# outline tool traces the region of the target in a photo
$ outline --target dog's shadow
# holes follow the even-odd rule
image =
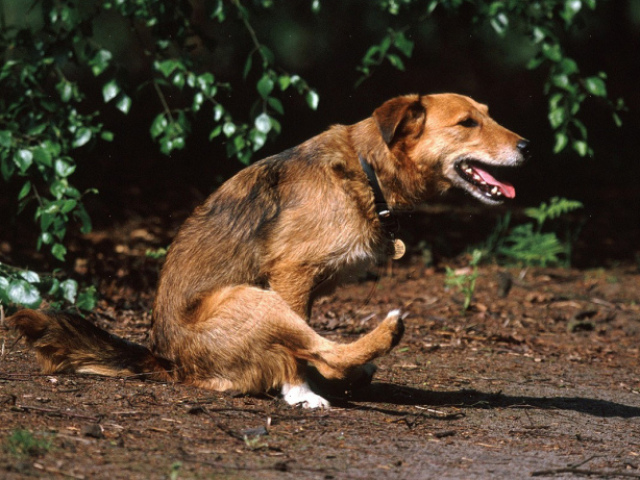
[[[400,413],[384,407],[383,404],[413,406],[449,407],[490,409],[505,408],[528,408],[554,410],[569,410],[598,417],[610,417],[631,418],[640,417],[640,408],[611,401],[592,398],[555,396],[556,397],[517,396],[505,395],[501,393],[487,393],[475,390],[467,390],[439,392],[426,390],[380,382],[375,382],[368,386],[348,393],[344,395],[331,395],[332,405],[348,408],[358,408],[373,409],[390,413]],[[361,405],[354,402],[372,404],[379,404],[379,406]]]

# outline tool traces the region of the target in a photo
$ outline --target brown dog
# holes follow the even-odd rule
[[[498,181],[486,171],[487,166],[518,166],[529,142],[490,119],[487,107],[461,95],[443,94],[426,96],[406,96],[390,99],[376,110],[372,117],[350,126],[336,126],[298,146],[249,166],[224,184],[184,223],[169,251],[160,280],[153,315],[150,350],[108,334],[74,315],[23,310],[8,318],[8,324],[18,329],[35,349],[44,371],[89,373],[113,376],[142,374],[160,380],[176,380],[219,391],[231,389],[254,393],[280,388],[287,403],[315,407],[329,406],[326,400],[310,390],[307,381],[310,364],[326,379],[370,380],[372,372],[366,363],[390,351],[402,337],[403,327],[398,310],[391,312],[379,326],[353,343],[339,344],[320,337],[305,322],[315,298],[335,285],[352,269],[375,262],[389,253],[394,234],[390,227],[393,210],[413,206],[457,186],[486,203],[494,204],[516,195],[512,186]]]

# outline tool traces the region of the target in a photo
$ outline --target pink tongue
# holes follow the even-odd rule
[[[502,183],[497,180],[487,172],[484,171],[473,165],[474,170],[487,184],[498,187],[503,195],[508,198],[515,198],[515,188],[510,184],[506,183]]]

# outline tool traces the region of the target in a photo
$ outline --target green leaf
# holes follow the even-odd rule
[[[74,212],[74,217],[79,220],[81,224],[80,229],[81,233],[86,234],[90,233],[92,229],[92,222],[90,217],[83,205],[79,204]]]
[[[179,136],[172,139],[172,149],[182,149],[184,148],[186,144],[185,139],[183,136]]]
[[[239,152],[245,147],[246,143],[245,139],[240,135],[238,135],[234,137],[232,141],[235,148],[237,152]]]
[[[45,140],[39,145],[48,152],[51,157],[56,157],[60,155],[62,147],[61,147],[60,143],[49,140]],[[48,162],[50,163],[45,163],[45,165],[50,167],[52,163]],[[38,159],[36,156],[35,160],[38,161]]]
[[[312,110],[317,110],[319,102],[319,97],[317,93],[313,90],[309,90],[309,92],[307,93],[305,98],[308,105]]]
[[[268,114],[263,113],[255,118],[254,124],[257,130],[258,131],[264,134],[268,134],[271,129],[271,120]]]
[[[1,305],[3,301],[8,303],[8,299],[7,294],[9,286],[9,279],[1,274],[0,275],[0,303]]]
[[[213,129],[212,130],[209,135],[209,139],[210,141],[217,137],[221,134],[222,130],[222,126],[218,125]]]
[[[7,290],[7,296],[10,302],[30,308],[36,308],[40,306],[42,299],[38,290],[36,287],[25,280],[19,279],[11,281]]]
[[[26,172],[33,162],[33,155],[32,151],[26,149],[22,149],[15,152],[13,158],[15,163],[23,174]]]
[[[20,277],[21,277],[25,280],[30,283],[39,283],[41,280],[39,275],[35,272],[27,270],[25,270],[20,272]]]
[[[54,170],[58,176],[65,178],[72,174],[75,171],[76,167],[75,165],[64,159],[60,158],[55,160],[54,165]]]
[[[546,42],[542,44],[542,52],[545,57],[555,62],[561,61],[563,57],[561,49],[558,44],[551,44]]]
[[[236,129],[236,125],[234,123],[227,121],[229,122],[225,122],[222,128],[224,135],[228,138],[235,133]]]
[[[388,61],[397,69],[401,71],[405,71],[405,67],[404,63],[401,58],[397,55],[393,54],[389,54],[387,57]]]
[[[579,70],[577,64],[573,59],[568,58],[564,58],[558,63],[558,68],[566,75],[571,75],[577,73]]]
[[[114,133],[110,131],[103,130],[102,132],[101,130],[100,136],[102,140],[109,142],[113,141],[114,137]]]
[[[198,76],[196,79],[196,81],[200,89],[205,92],[209,90],[214,83],[215,77],[210,73],[208,72]]]
[[[40,240],[43,244],[48,245],[52,243],[54,239],[52,234],[48,232],[43,232],[40,236]]]
[[[77,202],[76,200],[72,199],[68,199],[63,201],[60,207],[60,211],[65,214],[70,212],[76,208]]]
[[[31,181],[26,181],[23,185],[18,195],[18,200],[22,200],[23,199],[30,193],[32,184],[31,185]]]
[[[77,130],[72,145],[75,149],[83,146],[87,144],[91,139],[93,134],[90,129],[86,127],[82,127]]]
[[[172,81],[172,83],[181,90],[182,90],[186,81],[185,76],[182,72],[178,72],[173,76]]]
[[[274,62],[275,58],[275,56],[271,50],[269,48],[264,45],[260,45],[258,49],[259,52],[263,59],[263,67],[267,68],[266,67]]]
[[[48,124],[44,123],[39,123],[41,124],[36,124],[31,126],[28,130],[27,132],[29,136],[38,136],[42,134],[47,128]],[[43,107],[44,109],[44,104]]]
[[[550,111],[548,116],[550,124],[551,124],[552,128],[556,129],[561,126],[564,122],[566,117],[566,112],[564,108],[558,107]]]
[[[575,140],[572,145],[573,149],[581,156],[583,157],[587,155],[588,153],[588,146],[586,142],[582,140]]]
[[[614,122],[618,128],[622,127],[623,123],[621,117],[615,112],[613,112],[612,115]]]
[[[102,91],[104,102],[107,103],[116,97],[121,90],[115,79],[113,79],[103,85]]]
[[[52,195],[58,200],[62,198],[65,194],[67,190],[68,186],[68,182],[65,178],[60,180],[55,180],[51,185],[49,189]]]
[[[62,289],[63,297],[66,300],[73,305],[75,303],[78,292],[78,283],[72,279],[68,279],[60,283],[60,288]]]
[[[503,12],[496,15],[490,19],[490,23],[495,32],[500,36],[504,36],[508,28],[509,24],[509,19],[507,15]]]
[[[123,93],[121,93],[115,105],[118,110],[125,114],[125,115],[129,113],[132,103],[132,102],[131,98],[127,95]]]
[[[162,73],[165,78],[168,78],[176,69],[185,70],[184,66],[180,61],[173,59],[169,59],[163,61],[155,62],[154,65],[156,69]]]
[[[202,92],[198,92],[194,95],[193,99],[192,110],[195,112],[199,111],[204,101],[204,96]]]
[[[252,148],[254,152],[262,148],[266,142],[267,136],[266,134],[255,129],[250,132],[250,139],[252,143]]]
[[[9,181],[9,180],[13,175],[15,171],[15,166],[13,162],[9,161],[5,161],[3,158],[1,162],[0,160],[0,171],[5,181]]]
[[[34,148],[33,151],[33,157],[36,164],[45,166],[50,167],[52,166],[52,162],[51,149],[46,148],[43,144],[39,146]]]
[[[525,67],[529,70],[533,70],[539,67],[545,61],[545,57],[541,56],[537,56],[530,59]]]
[[[168,121],[164,114],[158,114],[155,118],[151,125],[150,130],[151,135],[153,139],[157,138],[164,132],[168,125]]]
[[[97,76],[104,72],[108,67],[111,60],[112,56],[111,52],[104,49],[99,49],[96,53],[94,57],[89,61],[89,65],[91,66],[92,72],[94,76]]]
[[[213,109],[213,113],[214,121],[218,122],[222,117],[224,114],[224,108],[221,104],[216,104]]]
[[[567,24],[571,23],[575,15],[581,10],[582,6],[582,0],[565,0],[564,10],[561,15],[566,20]]]
[[[77,308],[85,311],[89,311],[93,310],[96,306],[97,302],[97,295],[95,286],[90,286],[82,291],[78,294],[76,304]]]
[[[269,75],[265,74],[257,83],[257,89],[262,98],[266,99],[272,91],[274,87],[274,83]]]
[[[397,48],[408,58],[412,56],[414,46],[414,42],[406,37],[403,32],[400,32],[395,35],[394,40],[394,44],[396,48]]]
[[[5,130],[0,130],[0,147],[9,148],[11,147],[12,143],[12,135],[11,131]]]
[[[552,76],[552,80],[553,84],[559,88],[570,91],[573,91],[573,86],[572,86],[568,76],[565,74],[557,74]]]
[[[252,67],[252,61],[253,51],[247,58],[247,59],[244,66],[243,73],[243,79],[246,80],[249,74]]]
[[[282,115],[284,114],[284,108],[281,101],[277,98],[273,97],[269,97],[268,99],[267,97],[267,103],[278,113]]]
[[[553,150],[553,152],[557,154],[558,153],[562,151],[567,145],[569,140],[567,135],[566,134],[562,132],[558,132],[555,136],[555,144]]]
[[[61,100],[66,103],[70,101],[73,95],[73,87],[71,83],[63,79],[56,85],[56,89],[57,89],[60,95]]]
[[[60,281],[53,277],[50,279],[51,283],[51,284],[46,294],[51,296],[56,294],[59,290],[60,286]]]
[[[59,243],[55,243],[52,248],[51,251],[52,255],[57,259],[64,262],[67,251],[66,247],[65,246]]]
[[[291,77],[288,75],[280,75],[277,80],[281,91],[285,91],[291,84]]]
[[[607,97],[606,85],[604,81],[600,78],[596,76],[585,78],[584,83],[585,89],[590,93],[595,96],[602,97]]]

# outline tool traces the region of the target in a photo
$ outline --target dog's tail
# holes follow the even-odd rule
[[[124,377],[133,376],[160,381],[169,381],[174,379],[172,362],[155,355],[147,348],[111,334],[95,326],[90,322],[76,315],[51,311],[45,312],[26,309],[18,312],[6,319],[8,326],[17,330],[25,337],[28,345],[36,351],[38,361],[44,373],[87,373],[115,377]]]

